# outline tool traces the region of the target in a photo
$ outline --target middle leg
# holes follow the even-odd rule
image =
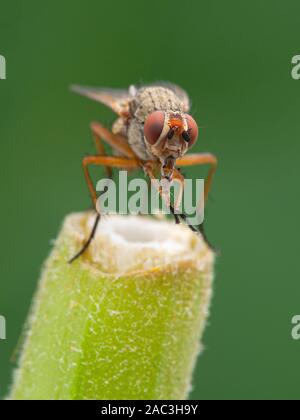
[[[97,199],[98,201],[97,193],[91,178],[90,173],[88,169],[90,165],[98,165],[113,168],[124,168],[124,167],[128,168],[136,169],[140,167],[140,162],[136,159],[132,159],[119,157],[103,156],[88,156],[83,159],[83,167],[86,180],[91,196],[95,208],[97,211]],[[92,241],[95,235],[101,216],[100,212],[97,212],[93,228],[88,238],[78,253],[68,261],[72,263],[85,253]]]

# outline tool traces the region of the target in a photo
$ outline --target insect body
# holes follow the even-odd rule
[[[83,167],[87,183],[95,206],[98,197],[89,172],[89,165],[101,165],[105,167],[108,175],[111,176],[112,168],[143,169],[150,179],[155,180],[156,174],[160,172],[161,177],[169,181],[178,181],[183,186],[184,178],[176,167],[207,164],[211,166],[206,180],[204,193],[206,201],[217,163],[216,157],[209,153],[195,154],[186,154],[195,143],[198,136],[198,126],[192,116],[188,114],[190,106],[189,98],[186,92],[176,85],[168,83],[160,83],[156,85],[143,86],[139,88],[132,86],[127,90],[103,89],[76,86],[72,86],[73,91],[102,103],[112,109],[118,116],[112,127],[111,131],[96,122],[91,124],[98,154],[93,156],[88,156],[83,159]],[[98,212],[93,230],[89,238],[79,253],[72,258],[71,262],[83,254],[90,244],[95,234],[101,216]],[[168,203],[177,223],[188,220],[184,214],[176,214],[172,205]],[[115,152],[113,156],[106,156],[103,141],[109,144]],[[197,228],[190,226],[193,231],[203,231],[203,225]]]

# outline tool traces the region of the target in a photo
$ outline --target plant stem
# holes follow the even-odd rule
[[[176,226],[169,222],[130,216],[112,216],[101,222],[96,237],[87,253],[71,265],[66,262],[78,249],[88,234],[93,218],[90,212],[68,216],[51,255],[46,263],[32,309],[25,343],[9,399],[75,399],[186,399],[190,390],[192,373],[200,347],[200,339],[206,322],[210,300],[214,256],[201,239],[183,226]]]

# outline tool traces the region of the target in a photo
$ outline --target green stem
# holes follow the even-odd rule
[[[101,223],[96,237],[86,255],[71,265],[66,262],[77,251],[92,225],[92,216],[88,213],[68,216],[52,253],[45,266],[33,307],[24,347],[10,397],[12,399],[183,399],[187,398],[191,383],[191,378],[208,312],[210,299],[214,256],[201,239],[182,226],[175,226],[169,222],[157,221],[141,217],[129,217],[113,216]]]

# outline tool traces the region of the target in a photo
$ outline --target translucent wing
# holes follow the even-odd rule
[[[99,102],[105,105],[121,116],[123,116],[129,112],[129,103],[135,93],[135,89],[131,86],[128,90],[104,88],[85,87],[76,85],[72,85],[70,89],[74,92]]]

